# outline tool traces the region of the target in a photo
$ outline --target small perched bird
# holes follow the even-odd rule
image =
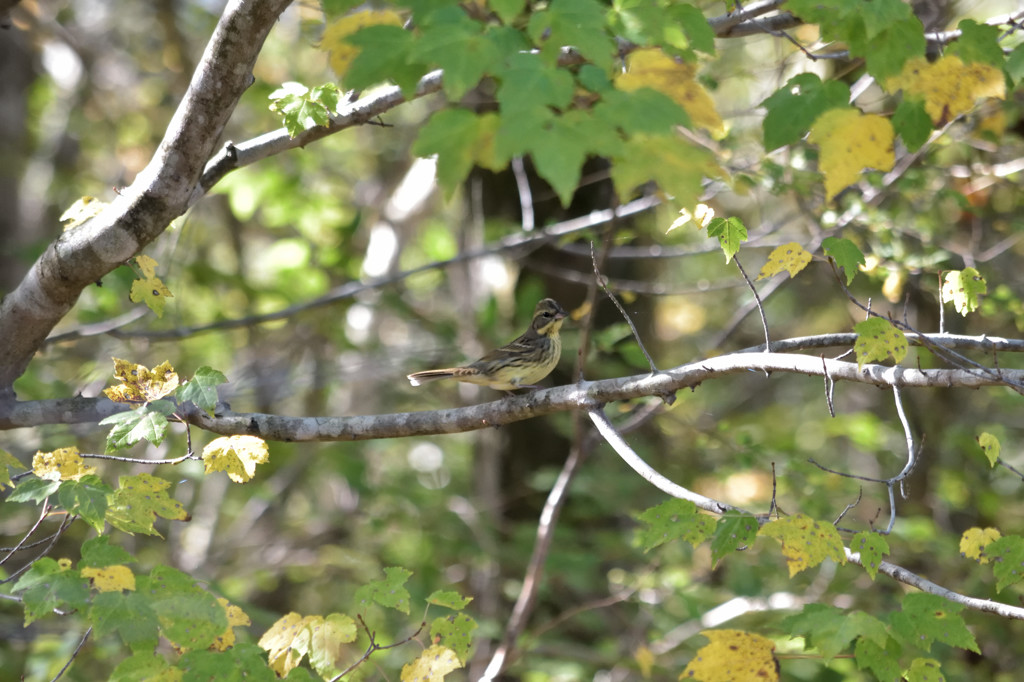
[[[537,303],[529,329],[522,335],[508,344],[489,353],[480,359],[466,366],[422,371],[407,375],[413,387],[435,379],[453,378],[459,381],[487,386],[497,390],[511,391],[522,388],[537,388],[533,385],[547,376],[558,363],[561,352],[560,328],[568,313],[552,298],[546,298]]]

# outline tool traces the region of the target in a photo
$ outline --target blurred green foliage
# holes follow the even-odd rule
[[[430,176],[413,176],[413,143],[440,100],[413,101],[369,124],[235,171],[148,248],[173,294],[162,319],[148,315],[97,334],[89,326],[131,314],[127,266],[89,287],[54,334],[77,333],[48,345],[16,385],[20,400],[96,395],[111,383],[110,356],[154,366],[167,359],[185,375],[210,365],[229,377],[220,395],[236,412],[344,416],[444,408],[500,398],[482,388],[438,384],[413,390],[404,378],[410,371],[468,361],[522,332],[537,299],[552,294],[570,311],[583,304],[593,275],[589,247],[613,246],[603,266],[661,368],[761,344],[764,336],[748,290],[713,238],[691,226],[665,233],[677,214],[669,204],[607,226],[398,277],[399,273],[487,247],[520,230],[519,195],[512,175],[474,168],[445,203]],[[478,622],[475,672],[502,634],[532,551],[541,506],[577,437],[573,415],[561,414],[508,427],[452,436],[352,443],[275,443],[253,482],[240,487],[192,462],[151,467],[92,461],[103,480],[145,472],[173,481],[172,496],[191,512],[190,523],[156,522],[165,538],[113,534],[144,571],[173,565],[245,610],[255,625],[239,635],[250,645],[284,613],[323,614],[350,609],[356,591],[392,565],[411,569],[410,602],[420,604],[438,588],[474,597],[466,611]],[[825,204],[815,149],[801,140],[804,130],[762,129],[762,119],[799,100],[793,81],[830,107],[866,69],[858,60],[835,60],[813,75],[789,42],[765,35],[719,42],[699,68],[729,126],[723,140],[700,139],[735,182],[705,182],[703,199],[750,230],[738,256],[753,276],[776,244],[842,235],[868,256],[849,293],[922,331],[939,330],[941,273],[975,266],[991,292],[966,318],[946,306],[946,331],[1015,338],[1024,327],[1019,258],[1024,259],[1019,68],[1006,100],[961,120],[891,182],[872,172],[864,182],[877,198],[852,190]],[[725,625],[774,637],[787,680],[872,679],[850,659],[804,658],[804,643],[783,620],[804,602],[857,610],[885,622],[902,607],[906,587],[829,561],[789,579],[778,543],[762,538],[714,563],[710,544],[669,543],[644,552],[637,539],[638,515],[667,499],[597,444],[572,482],[532,614],[506,678],[543,682],[576,679],[639,679],[641,646],[656,652],[650,679],[674,680],[702,645],[699,630]],[[669,479],[703,494],[765,515],[770,508],[832,522],[852,504],[839,526],[857,531],[887,528],[890,511],[886,486],[824,470],[886,480],[904,467],[907,444],[889,390],[839,383],[831,417],[822,381],[801,376],[745,373],[701,385],[626,436],[634,450]],[[70,82],[44,61],[68,46],[38,26],[34,81],[25,96],[30,163],[19,186],[43,231],[12,249],[22,274],[60,230],[56,217],[82,194],[113,200],[150,159],[216,20],[204,3],[114,3],[88,13],[74,4],[50,18],[74,36],[81,76]],[[921,453],[898,506],[887,559],[959,593],[1017,604],[1020,585],[998,591],[992,572],[959,555],[958,538],[967,528],[995,526],[1006,535],[1024,533],[1020,475],[988,464],[975,439],[983,431],[998,433],[1005,461],[1021,470],[1020,394],[1003,389],[905,390],[904,405]],[[270,94],[286,80],[314,85],[334,78],[316,42],[322,16],[312,4],[295,4],[274,30],[227,135],[237,142],[281,126],[268,107]],[[761,283],[772,338],[849,331],[862,319],[822,258],[794,277]],[[80,616],[47,617],[24,629],[20,605],[5,601],[0,613],[0,669],[30,679],[51,679],[71,657],[86,625]],[[583,324],[596,324],[586,352],[589,379],[647,373],[647,364],[615,309],[600,293],[590,317],[565,325],[563,364],[548,383],[571,382]],[[1017,623],[966,609],[959,614],[981,646],[981,656],[937,643],[931,651],[947,679],[1014,680],[1024,660]],[[611,206],[607,167],[577,166],[583,187],[569,201],[525,163],[539,227]],[[0,433],[0,445],[28,465],[34,452],[76,444],[82,452],[103,453],[106,433],[90,425],[55,425]],[[91,637],[63,679],[103,680],[126,655],[115,637]],[[414,631],[420,620],[373,606],[365,617],[382,642],[398,641]],[[562,10],[600,16],[603,5],[576,0],[529,24],[538,41],[558,30],[578,37]],[[5,548],[15,545],[40,514],[35,505],[4,502],[0,523]],[[403,647],[380,652],[351,679],[391,678],[417,654]],[[183,430],[172,428],[163,443],[138,445],[129,455],[146,460],[181,456],[187,446]],[[876,88],[867,107],[909,118],[906,144],[917,147],[921,120]],[[76,561],[92,529],[76,522],[50,554]],[[616,22],[644,36],[652,21],[634,3],[617,3]],[[710,52],[706,34],[688,31],[667,41],[684,57]],[[994,60],[988,28],[964,22],[972,55]],[[490,105],[496,94],[473,78],[447,86]],[[912,347],[904,366],[942,366],[929,352]],[[887,75],[901,56],[886,50],[866,66]],[[580,49],[599,61],[612,58],[606,41],[587,40]],[[609,87],[608,77],[582,67],[576,84]],[[994,139],[977,133],[987,114],[1005,117]],[[617,421],[649,404],[640,400],[607,408]],[[523,3],[491,3],[498,16],[518,17]],[[1011,66],[1021,64],[1019,36],[1009,40]],[[385,282],[336,298],[339,286]],[[1021,358],[1000,353],[1000,368],[1021,368]],[[342,653],[354,662],[366,646],[361,640]],[[197,451],[214,436],[192,430]],[[903,37],[909,18],[902,15],[891,31]],[[270,322],[254,317],[298,307]],[[10,576],[27,554],[2,567]],[[721,605],[739,605],[727,620]],[[846,12],[843,23],[868,21]]]

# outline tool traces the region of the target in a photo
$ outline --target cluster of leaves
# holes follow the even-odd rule
[[[408,97],[430,68],[442,68],[444,92],[455,103],[485,78],[493,79],[494,106],[482,113],[459,107],[437,111],[421,130],[414,151],[423,156],[437,154],[441,186],[451,195],[474,165],[496,171],[506,168],[513,157],[530,154],[540,175],[552,185],[563,204],[568,204],[578,184],[582,165],[588,155],[609,158],[615,187],[622,199],[643,183],[653,182],[684,206],[696,204],[702,178],[725,174],[707,150],[680,139],[673,131],[678,125],[722,138],[726,130],[712,100],[696,76],[700,56],[715,54],[714,35],[701,13],[692,6],[669,3],[629,3],[604,7],[591,0],[557,0],[542,8],[526,8],[522,2],[500,3],[479,14],[453,2],[395,4],[393,9],[365,10],[329,18],[321,44],[346,88],[358,90],[387,81],[395,82]],[[970,111],[981,98],[1005,98],[1005,58],[998,44],[999,28],[964,19],[956,46],[932,64],[925,59],[925,32],[909,6],[899,0],[843,2],[790,2],[787,8],[810,23],[821,23],[823,38],[848,44],[852,56],[866,58],[867,72],[891,94],[903,93],[892,117],[865,113],[850,104],[850,87],[839,81],[822,81],[816,74],[799,74],[765,100],[764,145],[767,152],[803,139],[820,146],[820,164],[828,200],[856,181],[865,169],[892,170],[896,134],[911,151],[919,149],[932,132]],[[332,84],[313,88],[294,83],[270,96],[291,135],[326,123],[339,94]],[[621,74],[614,68],[619,52],[615,37],[631,41]],[[348,9],[343,2],[328,13]]]
[[[589,0],[557,0],[533,7],[521,0],[496,0],[486,5],[412,1],[348,14],[354,2],[324,2],[328,18],[320,44],[345,89],[358,90],[391,80],[409,97],[427,72],[438,67],[449,102],[479,101],[465,96],[479,86],[485,105],[473,108],[453,104],[436,112],[419,132],[414,152],[438,157],[440,182],[451,196],[474,165],[500,171],[516,156],[528,155],[564,205],[572,198],[586,157],[598,154],[610,160],[614,185],[622,199],[651,180],[683,206],[695,207],[706,177],[730,179],[700,140],[720,139],[727,130],[699,73],[702,60],[715,54],[714,36],[702,13],[691,5],[662,1],[603,4]],[[883,89],[893,113],[868,113],[850,104],[850,86],[811,74],[797,75],[764,101],[763,141],[766,152],[807,141],[818,146],[826,198],[834,199],[868,169],[891,170],[899,143],[913,151],[984,98],[1003,99],[1007,83],[1024,75],[1024,49],[1003,55],[997,28],[961,21],[959,40],[934,62],[925,61],[923,29],[906,4],[897,0],[791,0],[786,9],[822,27],[822,38],[842,42]],[[255,645],[243,642],[221,653],[248,617],[177,571],[161,565],[137,576],[126,566],[135,560],[102,537],[85,543],[78,567],[66,560],[39,559],[12,586],[25,604],[27,623],[57,609],[83,612],[98,634],[118,634],[133,653],[117,670],[126,678],[180,671],[217,677],[233,666],[256,679],[305,678],[304,658],[320,676],[335,676],[346,663],[334,654],[365,630],[372,648],[381,649],[360,616],[287,614]],[[813,605],[783,624],[789,634],[803,637],[826,661],[852,648],[856,664],[883,679],[925,679],[939,668],[927,655],[935,641],[977,652],[955,605],[930,595],[911,595],[888,617]],[[38,453],[31,476],[19,481],[6,502],[44,503],[95,528],[156,535],[156,518],[185,520],[185,509],[168,495],[169,481],[147,474],[120,477],[117,489],[102,480],[73,447]],[[779,540],[792,577],[827,560],[844,563],[844,546],[833,525],[802,514],[766,521],[728,514],[716,522],[684,503],[670,502],[645,512],[641,544],[648,550],[680,537],[695,547],[707,541],[715,565],[764,536]],[[151,369],[116,359],[117,386],[107,396],[132,408],[107,419],[109,454],[143,442],[161,444],[186,401],[212,413],[223,375],[204,366],[182,386],[169,362]],[[704,679],[778,675],[771,640],[742,631],[707,631],[711,643],[682,673]],[[457,594],[437,593],[427,601],[453,609],[456,615],[432,621],[430,646],[403,671],[403,679],[439,678],[465,663],[474,624]],[[838,236],[824,239],[820,254],[791,241],[771,252],[757,279],[799,274],[816,258],[831,257],[849,284],[867,263],[865,243]],[[269,96],[292,136],[329,122],[344,99],[338,86],[285,83]],[[966,531],[960,551],[982,564],[991,564],[1000,591],[1019,581],[1022,539],[985,527]],[[225,471],[234,482],[248,482],[269,453],[259,438],[218,438],[202,451],[206,472]],[[876,316],[857,324],[857,362],[903,362],[908,348],[904,325]],[[976,268],[944,272],[939,299],[965,316],[983,304],[988,284]],[[356,593],[354,614],[372,604],[409,614],[404,569],[389,569]],[[728,264],[739,253],[748,231],[739,217],[715,218],[707,207],[697,207],[694,217],[722,247]],[[140,255],[130,297],[161,313],[170,291],[156,275],[156,261]],[[887,544],[878,533],[857,533],[850,543],[873,581]],[[103,203],[85,201],[65,214],[70,229],[103,208]],[[174,665],[150,653],[161,636],[182,654]],[[0,487],[12,484],[18,460],[0,452]],[[999,461],[998,441],[986,434],[980,438],[993,466]],[[279,197],[297,193],[278,181]]]
[[[132,652],[112,673],[111,680],[178,678],[183,674],[215,678],[242,670],[250,679],[312,679],[299,665],[305,657],[325,680],[342,672],[341,645],[358,640],[357,619],[342,613],[303,616],[290,612],[270,628],[256,644],[236,641],[236,628],[252,625],[249,617],[238,607],[202,588],[193,578],[175,568],[159,565],[142,575],[128,567],[137,560],[103,533],[107,526],[131,534],[160,535],[155,520],[190,521],[184,506],[167,494],[172,482],[147,473],[120,477],[116,489],[105,483],[74,446],[35,454],[31,476],[12,474],[25,468],[10,454],[0,450],[0,488],[13,487],[4,503],[41,503],[48,513],[65,513],[68,523],[81,518],[101,535],[83,543],[78,565],[66,558],[37,557],[10,585],[10,592],[24,604],[26,626],[48,615],[80,613],[98,636],[117,635]],[[104,391],[111,400],[136,406],[103,421],[114,426],[107,439],[108,452],[117,452],[141,440],[160,444],[181,400],[211,412],[217,403],[217,386],[227,380],[220,372],[204,367],[183,385],[168,362],[151,369],[115,358],[115,376],[120,383]],[[453,615],[434,619],[428,632],[433,644],[403,669],[401,680],[437,679],[465,665],[477,623],[461,611],[471,602],[452,591],[435,591],[426,602],[456,611]],[[386,568],[385,578],[369,582],[352,595],[358,621],[371,642],[368,651],[348,667],[351,671],[374,652],[411,641],[419,632],[397,644],[379,645],[362,616],[374,604],[409,614],[410,596],[404,585],[413,573],[402,568]],[[206,475],[224,470],[234,482],[244,483],[253,479],[256,464],[268,462],[268,448],[262,440],[248,435],[213,439],[202,452]],[[179,656],[174,663],[154,653],[163,637]],[[193,457],[190,452],[174,462]]]
[[[800,614],[785,619],[779,626],[789,637],[801,637],[827,662],[852,648],[857,665],[884,680],[900,679],[905,674],[910,680],[920,679],[918,670],[939,671],[939,662],[927,656],[934,641],[979,653],[979,647],[959,614],[964,607],[932,594],[908,594],[899,610],[886,619],[857,610],[851,611],[819,604],[807,604]],[[835,527],[802,514],[767,520],[761,525],[755,516],[726,514],[717,520],[699,512],[691,501],[671,500],[640,514],[639,544],[647,551],[672,541],[683,540],[696,547],[709,540],[713,563],[719,561],[728,553],[749,547],[761,536],[779,540],[791,576],[830,560],[841,565],[846,563],[843,541]],[[762,635],[734,630],[709,630],[701,633],[711,640],[682,671],[681,677],[708,680],[737,679],[779,679],[778,661],[773,658],[774,643]],[[890,547],[884,537],[875,532],[859,532],[850,541],[871,581],[876,579],[879,567]],[[966,555],[985,561],[983,542],[992,542],[999,535],[977,531],[962,546]],[[1021,555],[1018,548],[1011,566],[1019,572]],[[1010,566],[1009,551],[996,548],[1004,553],[998,558]]]

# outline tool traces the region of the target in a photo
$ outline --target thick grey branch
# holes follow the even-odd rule
[[[609,402],[670,394],[685,388],[693,388],[705,381],[747,371],[794,373],[886,387],[976,388],[1024,382],[1024,370],[998,369],[917,369],[866,364],[860,371],[855,363],[807,355],[762,352],[753,348],[680,366],[663,372],[567,385],[471,406],[444,410],[347,417],[289,417],[258,413],[225,413],[212,417],[197,409],[187,413],[189,423],[221,435],[250,434],[277,441],[346,441],[458,433],[511,423],[556,412],[578,409],[589,410]],[[101,398],[77,398],[73,399],[0,403],[0,430],[54,423],[88,423],[125,408]],[[1021,350],[1022,342],[1014,340],[944,335],[926,335],[931,342],[950,346],[982,349]],[[813,348],[853,344],[854,335],[837,334],[773,342],[773,348]]]
[[[13,382],[21,375],[48,334],[76,302],[82,290],[140,252],[186,210],[205,163],[211,155],[233,110],[253,79],[251,70],[267,35],[290,0],[233,0],[224,11],[184,98],[178,108],[151,162],[137,177],[100,215],[58,237],[35,263],[22,282],[0,303],[0,395],[0,401],[13,401]]]

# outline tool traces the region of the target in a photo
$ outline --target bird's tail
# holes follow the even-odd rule
[[[418,386],[424,383],[440,379],[453,378],[465,380],[465,378],[479,374],[479,370],[466,367],[458,367],[454,368],[449,368],[429,370],[417,372],[407,375],[407,377],[413,386]]]

